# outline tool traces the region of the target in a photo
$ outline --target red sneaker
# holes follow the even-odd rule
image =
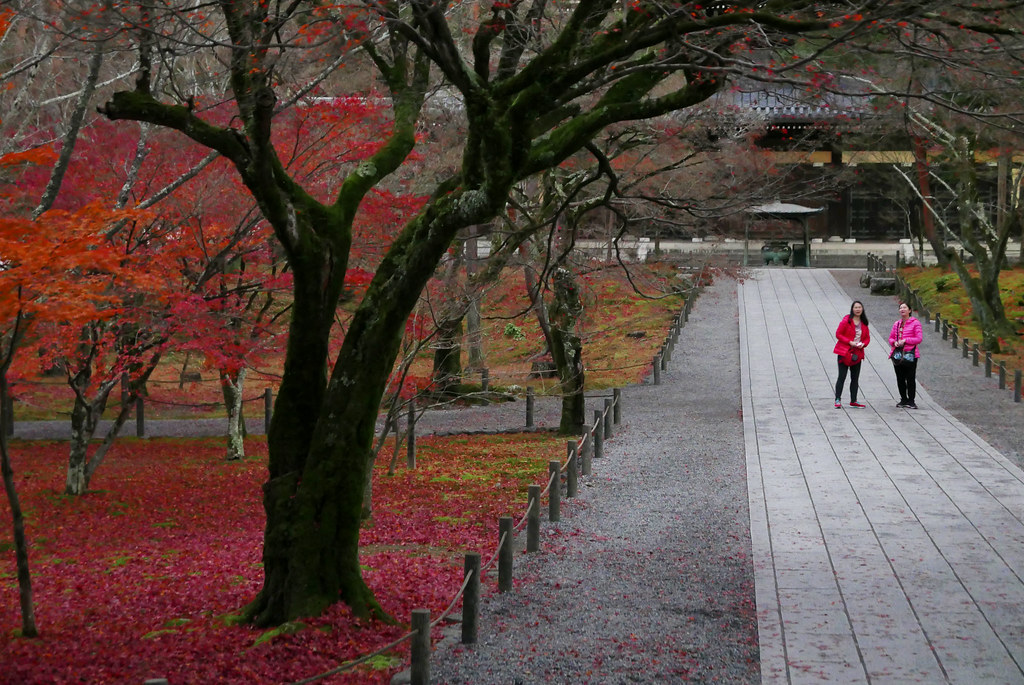
[[[851,402],[850,401],[849,406],[859,408],[864,408],[867,406],[863,404],[858,402]]]

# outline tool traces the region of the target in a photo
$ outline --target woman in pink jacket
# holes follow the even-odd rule
[[[901,399],[897,406],[916,410],[916,372],[917,362],[920,355],[918,347],[923,339],[923,331],[920,321],[911,315],[911,310],[908,304],[902,302],[899,307],[900,318],[893,325],[889,338],[889,342],[891,347],[890,358],[897,349],[905,353],[911,352],[913,356],[912,361],[894,366],[898,389]]]
[[[861,365],[864,355],[864,348],[870,343],[870,333],[868,327],[868,319],[863,304],[859,301],[854,301],[851,306],[850,313],[841,320],[835,332],[837,340],[834,351],[838,359],[838,378],[835,385],[835,408],[842,408],[841,398],[848,370],[850,377],[850,407],[862,408],[866,406],[858,402],[858,382]]]

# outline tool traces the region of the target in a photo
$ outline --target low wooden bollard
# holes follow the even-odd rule
[[[529,485],[528,490],[527,533],[526,552],[535,552],[539,550],[540,514],[540,507],[541,487],[538,485]]]
[[[135,401],[136,423],[136,434],[138,438],[145,438],[145,411],[143,398],[139,397]]]
[[[958,336],[958,329],[955,325],[951,327],[951,331],[950,335],[952,344],[951,343],[951,348],[955,350],[959,347]]]
[[[1022,373],[1019,369],[1014,371],[1014,402],[1017,403],[1021,402],[1021,379]]]
[[[992,375],[992,369],[993,365],[992,354],[990,351],[986,351],[985,356],[985,376],[990,379]]]
[[[512,517],[507,516],[499,518],[499,541],[502,541],[498,556],[498,590],[501,594],[512,590],[514,524]]]
[[[969,350],[969,338],[965,337],[962,340],[961,349],[962,347],[962,358],[968,358]]]
[[[613,424],[613,416],[612,399],[606,398],[604,402],[603,424],[604,428],[604,437],[606,440],[612,438],[614,433]]]
[[[999,389],[1006,389],[1006,365],[1005,361],[1000,361],[999,366]]]
[[[654,385],[660,385],[661,381],[660,373],[661,369],[661,359],[659,355],[655,355],[653,362],[653,379]]]
[[[591,476],[592,470],[593,443],[591,431],[584,430],[581,441],[581,472],[583,476]]]
[[[935,328],[935,332],[939,332],[940,330],[941,321],[941,317],[939,312],[936,312],[934,322]]]
[[[942,323],[942,340],[947,340],[949,335],[949,326],[948,322],[944,320]]]
[[[430,685],[430,666],[429,662],[431,649],[430,626],[430,613],[428,609],[413,609],[411,620],[411,628],[414,633],[411,642],[411,654],[410,681],[411,685]]]
[[[532,388],[528,388],[526,398],[526,427],[534,427],[534,393]]]
[[[622,389],[616,388],[613,391],[613,423],[620,426],[621,422],[622,395],[621,390]]]
[[[264,425],[265,433],[269,434],[273,411],[273,390],[267,387],[264,391]]]
[[[663,369],[667,368],[668,363],[671,361],[671,356],[672,348],[671,344],[667,342],[663,347],[662,363]]]
[[[464,555],[464,579],[469,578],[463,596],[463,603],[461,627],[461,642],[465,644],[476,644],[478,635],[479,603],[481,582],[480,575],[481,557],[479,553],[471,552]]]
[[[566,494],[567,498],[573,498],[577,496],[578,490],[577,445],[575,441],[567,441],[567,467]]]
[[[556,522],[560,520],[560,513],[561,479],[560,475],[561,471],[561,463],[555,459],[549,462],[549,521]]]
[[[407,417],[407,439],[406,443],[407,451],[407,467],[411,469],[416,469],[416,451],[415,428],[416,419],[415,410],[415,406],[411,401]]]
[[[603,457],[603,421],[600,410],[594,410],[594,425],[592,430],[593,442],[593,449],[594,459],[599,459]]]

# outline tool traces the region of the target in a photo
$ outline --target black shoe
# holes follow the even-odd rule
[[[911,402],[907,402],[904,406],[905,408],[912,409],[917,409],[917,407],[915,403]]]
[[[897,403],[896,407],[907,407],[908,403],[905,399]]]

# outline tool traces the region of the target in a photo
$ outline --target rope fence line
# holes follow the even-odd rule
[[[958,326],[947,319],[942,319],[940,312],[936,311],[933,319],[918,291],[911,288],[897,269],[900,263],[900,253],[897,251],[897,267],[891,267],[883,257],[869,253],[867,257],[867,271],[890,273],[895,282],[897,296],[919,313],[923,320],[922,327],[931,329],[932,325],[935,334],[941,333],[941,340],[950,340],[952,349],[961,348],[961,358],[968,359],[973,367],[979,367],[983,354],[985,378],[991,378],[994,372],[998,373],[998,389],[1007,390],[1007,377],[1008,371],[1005,360],[1000,360],[997,365],[992,357],[992,352],[983,348],[978,342],[971,343],[967,337],[960,338]],[[1022,399],[1022,370],[1017,369],[1013,371],[1012,399],[1014,403],[1020,403]]]
[[[577,495],[576,484],[578,475],[590,476],[592,458],[602,458],[604,441],[614,436],[614,427],[621,423],[622,411],[621,389],[615,388],[609,396],[603,396],[603,409],[595,409],[593,424],[584,424],[583,435],[576,440],[567,441],[567,458],[549,461],[549,474],[544,489],[539,484],[529,485],[526,511],[516,524],[511,517],[500,517],[498,543],[491,558],[481,566],[479,553],[466,553],[463,583],[447,608],[432,622],[428,609],[413,609],[411,619],[412,631],[390,647],[412,639],[410,674],[410,685],[429,685],[431,640],[430,631],[451,613],[460,598],[464,599],[461,619],[462,627],[461,643],[468,644],[476,643],[479,612],[480,579],[497,561],[498,567],[498,592],[503,593],[512,590],[513,538],[525,525],[527,529],[526,553],[539,551],[539,515],[541,499],[546,495],[549,501],[549,522],[559,522],[563,473],[565,477],[566,498],[573,498]],[[660,381],[660,370],[664,370],[671,356],[671,351],[692,308],[694,297],[688,297],[683,311],[676,316],[660,352],[651,363],[656,385]],[[323,674],[291,684],[302,685],[356,666],[361,660],[351,662]],[[527,426],[532,425],[532,391],[528,395]]]

